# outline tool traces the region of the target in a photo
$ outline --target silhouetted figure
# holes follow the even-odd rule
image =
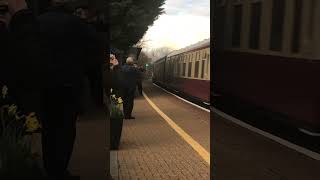
[[[1,39],[0,48],[0,53],[1,51],[0,60],[0,88],[4,85],[6,85],[8,80],[8,74],[7,70],[8,68],[6,64],[7,64],[7,61],[9,61],[9,38],[9,34],[7,26],[7,21],[4,16],[5,15],[0,14],[0,41]]]
[[[5,58],[1,58],[1,80],[5,84],[9,86],[10,94],[13,94],[18,105],[24,111],[29,112],[33,111],[39,114],[42,125],[42,147],[44,167],[48,175],[55,179],[63,179],[67,177],[71,177],[67,170],[68,164],[72,153],[76,132],[76,121],[80,108],[80,98],[82,95],[82,90],[85,77],[89,78],[91,90],[96,106],[100,108],[103,107],[102,64],[105,57],[105,49],[104,44],[98,34],[94,29],[66,10],[63,5],[66,0],[51,0],[51,6],[48,11],[37,18],[34,17],[32,12],[28,9],[25,0],[8,0],[10,9],[11,19],[9,24],[0,18],[0,29],[1,43],[5,44],[2,49],[2,44],[0,49]],[[6,23],[10,28],[6,28]]]
[[[45,70],[41,68],[37,68],[42,62],[40,46],[38,35],[38,27],[35,19],[31,11],[27,7],[25,0],[8,0],[7,2],[8,10],[5,16],[6,22],[2,21],[0,30],[1,56],[1,66],[0,64],[1,77],[0,81],[7,86],[8,86],[10,95],[14,100],[14,103],[18,105],[19,109],[22,113],[26,112],[37,111],[39,110],[40,89],[41,89],[40,85],[43,81],[43,74]],[[3,15],[0,19],[3,19]]]
[[[111,54],[110,57],[110,62],[109,60],[110,68],[110,76],[111,82],[112,94],[114,94],[118,96],[121,96],[121,85],[119,77],[121,73],[121,69],[119,65],[119,63],[115,55]]]
[[[142,66],[138,66],[138,70],[140,71],[140,74],[138,78],[137,83],[138,93],[141,95],[143,95],[143,91],[142,84],[144,76],[144,72],[145,72],[144,68]]]
[[[122,86],[123,106],[123,110],[125,118],[126,119],[134,119],[136,118],[132,116],[132,112],[134,104],[134,98],[137,81],[138,77],[140,76],[140,72],[139,71],[134,65],[133,59],[130,57],[126,59],[126,64],[122,66],[121,71],[122,82]]]
[[[104,55],[104,46],[95,30],[77,17],[69,13],[64,7],[62,2],[58,3],[53,0],[48,12],[41,15],[38,19],[40,27],[40,37],[42,46],[46,53],[42,59],[47,63],[47,82],[42,93],[40,116],[43,125],[42,140],[44,166],[49,176],[59,178],[70,175],[67,169],[72,152],[76,134],[76,122],[81,106],[81,99],[84,80],[87,75],[90,83],[91,91],[97,106],[103,106],[102,73],[102,66]]]

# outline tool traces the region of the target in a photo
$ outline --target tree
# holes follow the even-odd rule
[[[148,54],[152,59],[152,61],[155,61],[163,57],[168,55],[169,53],[173,51],[173,49],[168,47],[163,47],[159,48],[153,49],[152,50],[148,52]]]
[[[165,11],[162,7],[165,1],[166,0],[110,0],[110,35],[111,45],[119,49],[123,50],[127,50],[132,46],[138,43],[148,29],[148,27]]]
[[[144,52],[142,51],[139,56],[138,63],[139,67],[140,66],[146,67],[146,64],[150,64],[152,59]]]

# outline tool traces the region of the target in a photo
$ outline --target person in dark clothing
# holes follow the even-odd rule
[[[8,0],[9,13],[11,14],[10,21],[0,16],[1,55],[5,58],[1,58],[0,73],[1,83],[9,87],[10,94],[14,94],[17,105],[21,108],[23,112],[36,112],[40,116],[40,120],[42,124],[42,147],[44,166],[48,175],[56,179],[62,179],[69,175],[67,169],[68,164],[71,156],[76,133],[76,128],[75,124],[80,108],[80,98],[83,86],[83,79],[87,76],[90,81],[91,92],[95,103],[98,108],[103,108],[102,67],[102,63],[105,56],[105,50],[104,43],[93,28],[82,22],[79,18],[69,14],[62,5],[54,1],[50,1],[54,4],[49,11],[38,18],[34,17],[32,11],[29,10],[25,1],[21,0]]]
[[[10,44],[9,37],[9,32],[7,27],[8,23],[8,12],[6,4],[2,4],[0,0],[0,57],[0,93],[2,96],[2,89],[4,89],[8,87],[9,78],[10,76],[10,72],[8,68],[9,54],[9,42]],[[7,103],[9,103],[2,100],[0,106],[1,107]],[[0,127],[0,132],[2,131],[2,127]]]
[[[6,5],[7,7],[7,11],[5,16],[6,22],[6,26],[2,23],[0,30],[1,32],[1,63],[0,68],[1,74],[0,81],[8,87],[10,95],[14,100],[14,102],[19,108],[22,113],[37,111],[39,110],[39,86],[43,79],[41,75],[44,71],[40,68],[34,68],[41,64],[41,52],[39,49],[40,45],[37,36],[37,24],[32,12],[28,9],[25,1],[21,0],[8,0]]]
[[[111,54],[110,57],[110,76],[111,82],[112,94],[114,94],[118,97],[120,96],[121,98],[121,86],[119,77],[121,72],[120,73],[120,68],[119,63],[115,56],[116,55]]]
[[[6,11],[5,8],[1,8],[3,9],[0,9],[0,41],[1,39],[0,46],[1,57],[0,60],[0,88],[7,84],[8,77],[7,66],[6,64],[9,58],[9,51],[8,47],[9,41],[9,37],[8,39],[9,34],[8,30],[7,25]]]
[[[141,66],[139,66],[137,67],[140,72],[140,76],[138,77],[137,84],[138,91],[140,95],[143,95],[142,83],[144,76],[143,76],[145,71],[143,67]]]
[[[52,5],[48,12],[41,15],[38,18],[40,29],[40,35],[41,44],[46,53],[43,58],[47,65],[47,82],[41,96],[41,103],[40,116],[43,126],[42,141],[44,166],[49,176],[59,178],[69,175],[67,169],[72,152],[76,134],[76,123],[77,117],[81,108],[81,99],[84,80],[87,75],[90,83],[91,91],[97,107],[103,107],[102,64],[105,57],[103,43],[94,28],[89,26],[79,18],[71,14],[65,9],[63,5],[52,0]]]
[[[76,132],[76,121],[81,105],[80,98],[82,94],[83,83],[86,76],[89,78],[92,95],[97,108],[103,108],[102,68],[102,64],[105,57],[105,50],[104,43],[95,30],[87,24],[83,22],[77,17],[71,14],[65,9],[61,0],[51,0],[52,5],[47,12],[36,18],[32,14],[23,0],[9,0],[9,7],[12,15],[9,27],[9,35],[12,46],[8,46],[11,51],[7,66],[11,74],[10,78],[5,79],[9,87],[15,94],[19,103],[26,111],[35,112],[39,114],[42,125],[42,148],[44,167],[48,175],[56,179],[62,179],[70,175],[67,170],[68,164],[72,153]],[[11,73],[15,73],[13,77]]]
[[[137,80],[140,75],[140,73],[138,69],[134,67],[133,60],[130,56],[126,61],[126,64],[122,66],[121,70],[121,74],[123,79],[121,80],[123,85],[122,84],[123,106],[123,112],[126,120],[127,119],[134,119],[136,118],[132,116],[132,112],[134,105],[134,97],[137,81]]]

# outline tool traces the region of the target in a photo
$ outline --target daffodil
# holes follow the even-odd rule
[[[123,103],[123,101],[121,97],[118,98],[118,103],[121,104]]]
[[[35,113],[30,113],[26,118],[26,120],[25,125],[27,129],[26,128],[26,132],[33,132],[40,128],[40,125],[38,120],[36,116],[35,117]]]
[[[10,106],[9,106],[8,110],[8,114],[11,115],[15,115],[17,111],[17,106],[13,104]]]
[[[3,86],[2,89],[2,97],[5,98],[6,98],[6,97],[8,93],[8,87],[7,86]]]

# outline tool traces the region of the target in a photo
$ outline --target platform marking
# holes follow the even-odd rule
[[[163,88],[153,83],[153,85],[154,85],[159,88],[172,95],[181,100],[194,106],[198,108],[207,112],[210,112],[210,110],[202,107],[187,100],[186,100],[179,96],[175,94],[170,92]]]
[[[317,133],[311,132],[307,130],[300,128],[299,129],[300,131],[310,136],[320,137],[320,133]]]
[[[252,126],[225,113],[213,107],[210,109],[217,114],[225,119],[230,121],[242,127],[250,130],[254,132],[272,140],[282,145],[294,150],[311,158],[315,160],[320,160],[320,154],[312,151],[305,148],[292,143],[288,141],[273,135],[267,132],[261,130]]]
[[[144,97],[151,106],[175,131],[191,146],[210,166],[210,153],[207,151],[197,142],[181,128],[170,118],[157,107],[149,98],[145,93],[144,91],[143,94]]]

